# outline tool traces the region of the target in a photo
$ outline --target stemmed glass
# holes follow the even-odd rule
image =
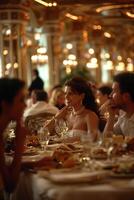
[[[59,119],[61,120],[57,120],[55,123],[55,130],[58,136],[62,137],[66,135],[64,134],[66,134],[68,130],[68,126],[67,121],[63,120],[65,119]]]
[[[41,128],[38,132],[38,136],[39,140],[42,150],[45,150],[49,142],[50,136],[50,134],[47,128]]]

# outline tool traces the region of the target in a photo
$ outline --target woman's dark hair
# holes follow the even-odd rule
[[[0,113],[1,111],[1,102],[4,101],[8,103],[12,103],[14,99],[14,98],[23,87],[24,89],[25,83],[25,82],[16,78],[0,78]]]
[[[126,92],[130,94],[132,101],[134,101],[134,91],[133,87],[134,83],[134,73],[132,72],[122,72],[124,73],[120,73],[114,76],[113,79],[113,80],[119,84],[120,91],[121,93],[125,93]]]
[[[80,77],[76,77],[72,78],[73,79],[67,81],[65,84],[65,86],[66,86],[70,87],[72,91],[77,93],[80,94],[84,93],[85,94],[82,104],[83,102],[83,104],[86,108],[91,110],[95,112],[98,116],[99,115],[97,103],[96,103],[94,94],[93,94],[91,86],[86,80]]]
[[[101,86],[97,89],[104,95],[108,95],[109,96],[110,95],[112,91],[112,87],[108,86],[104,85],[106,86],[102,85],[104,86]]]

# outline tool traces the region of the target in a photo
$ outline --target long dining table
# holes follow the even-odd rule
[[[78,167],[68,168],[64,168],[52,169],[46,170],[45,168],[31,169],[24,170],[21,174],[19,183],[17,188],[15,192],[12,197],[12,200],[25,200],[23,199],[32,200],[90,200],[107,200],[105,199],[112,200],[134,200],[134,173],[127,174],[119,174],[113,173],[109,167],[105,167],[111,163],[118,163],[122,162],[122,160],[126,163],[130,161],[134,163],[133,155],[134,154],[130,155],[126,154],[128,155],[116,156],[116,158],[101,159],[91,158],[87,159],[88,157],[86,154],[86,158],[82,159],[83,165]],[[44,153],[39,152],[38,155],[30,156],[25,156],[22,161],[25,162],[30,161],[35,162],[45,156],[52,155],[54,149],[50,151],[49,147]],[[80,159],[82,158],[80,153],[78,153]]]

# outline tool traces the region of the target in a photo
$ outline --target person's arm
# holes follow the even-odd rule
[[[68,113],[69,109],[66,105],[65,107],[63,107],[50,121],[49,119],[47,123],[46,123],[44,127],[47,128],[48,128],[49,132],[52,133],[53,133],[53,132],[55,129],[55,122],[61,119],[65,119]]]
[[[88,134],[90,134],[92,142],[93,141],[95,141],[97,139],[98,135],[99,121],[99,119],[97,115],[93,112],[91,112],[90,115],[89,114],[86,118],[86,120],[88,131],[87,129]]]
[[[12,161],[10,165],[7,165],[5,160],[4,153],[4,143],[3,145],[1,141],[0,148],[0,158],[1,156],[0,163],[0,170],[2,174],[3,182],[4,182],[5,190],[8,192],[12,192],[16,186],[19,177],[21,165],[21,161],[22,155],[24,148],[25,137],[26,133],[26,129],[21,126],[19,122],[19,124],[17,123],[16,131],[15,146],[14,156]]]
[[[110,137],[113,135],[111,135],[113,131],[114,125],[116,121],[116,115],[118,111],[118,109],[113,106],[110,104],[109,104],[107,108],[108,114],[109,112],[109,117],[108,118],[103,132],[103,136],[106,137]]]

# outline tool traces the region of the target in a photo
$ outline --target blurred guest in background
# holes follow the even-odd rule
[[[59,109],[62,109],[65,105],[65,95],[63,90],[62,87],[61,87],[54,89],[51,95],[51,99],[50,97],[49,103],[50,103],[55,106]]]
[[[40,78],[39,73],[37,69],[34,69],[32,73],[33,73],[33,79],[30,86],[29,87],[29,93],[31,94],[32,91],[37,89],[41,90],[44,89],[44,83],[42,79]]]
[[[96,95],[97,100],[99,104],[99,106],[103,105],[108,99],[110,94],[111,94],[112,90],[112,87],[106,85],[102,85],[104,86],[100,86],[97,90]]]
[[[25,95],[24,82],[18,79],[1,78],[0,81],[0,177],[1,181],[3,184],[3,190],[9,193],[13,192],[17,184],[19,176],[21,164],[21,159],[24,148],[24,144],[26,132],[26,130],[22,125],[21,120],[25,106]],[[16,122],[15,137],[15,145],[14,154],[12,162],[7,164],[5,160],[5,156],[4,152],[5,150],[3,138],[4,132],[7,127],[12,120]]]
[[[120,73],[114,76],[114,80],[112,88],[113,90],[111,94],[111,98],[106,106],[108,106],[107,107],[109,114],[109,118],[108,118],[106,126],[104,130],[104,135],[106,136],[110,136],[109,134],[112,130],[114,134],[118,134],[134,136],[134,91],[133,87],[134,83],[134,73],[126,72],[122,72],[124,73]],[[120,114],[117,121],[116,120],[116,115],[120,110],[124,112]]]
[[[42,90],[33,90],[31,96],[32,101],[32,105],[31,107],[26,109],[23,116],[24,116],[24,118],[42,113],[47,113],[56,114],[58,112],[58,108],[57,108],[54,106],[48,103],[48,95],[46,91]]]
[[[108,114],[107,110],[104,105],[105,105],[105,104],[108,100],[109,99],[109,95],[110,95],[112,91],[112,87],[111,87],[107,85],[103,85],[99,87],[98,88],[96,91],[96,100],[99,106],[100,116],[100,123],[99,127],[101,132],[103,131],[107,120]]]

